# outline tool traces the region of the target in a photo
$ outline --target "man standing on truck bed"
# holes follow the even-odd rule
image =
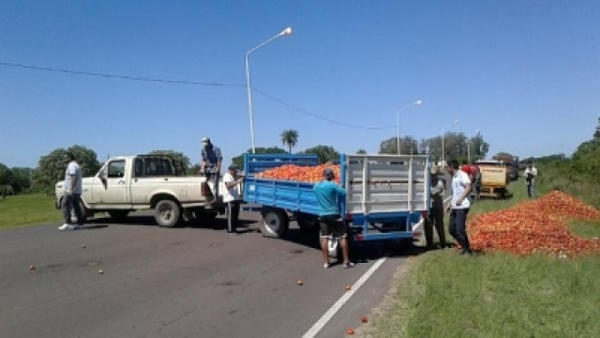
[[[201,163],[200,172],[205,174],[209,187],[212,183],[211,191],[212,189],[213,199],[211,202],[217,202],[219,194],[219,181],[222,159],[222,154],[220,148],[213,145],[208,137],[204,137],[202,140]]]
[[[69,152],[64,155],[64,161],[67,166],[65,174],[64,187],[64,196],[62,200],[62,209],[65,223],[57,229],[60,231],[73,230],[78,230],[83,224],[83,212],[81,209],[81,201],[80,197],[82,192],[82,176],[79,164],[76,161],[75,156]],[[74,210],[77,218],[77,225],[72,224],[71,215],[71,210]]]
[[[328,241],[332,234],[340,238],[340,242],[344,263],[344,268],[349,268],[355,265],[349,261],[347,234],[346,224],[341,218],[341,212],[339,206],[346,197],[346,191],[334,182],[334,173],[332,169],[326,168],[323,173],[324,180],[316,184],[313,189],[320,208],[319,219],[321,235],[320,242],[324,260],[324,268],[326,269],[330,267],[328,251]]]
[[[466,230],[466,219],[470,206],[469,196],[471,189],[471,183],[468,174],[459,169],[458,161],[452,159],[446,167],[447,172],[452,176],[452,191],[451,204],[448,205],[446,211],[450,213],[450,218],[449,231],[461,247],[460,254],[471,254],[470,244]]]

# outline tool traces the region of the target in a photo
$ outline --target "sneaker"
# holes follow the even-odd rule
[[[329,269],[331,266],[331,264],[329,263],[324,263],[323,266],[324,269]]]
[[[344,268],[346,269],[351,268],[355,266],[355,264],[351,262],[345,262],[343,265]]]
[[[80,226],[76,225],[68,224],[66,223],[64,224],[57,229],[60,231],[69,231],[76,230],[80,229]]]

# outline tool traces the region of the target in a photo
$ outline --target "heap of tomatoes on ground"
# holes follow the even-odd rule
[[[600,239],[586,239],[575,236],[570,232],[568,221],[572,220],[589,221],[595,221],[600,220],[600,212],[594,208],[585,204],[573,197],[560,191],[553,191],[537,199],[522,202],[512,207],[502,210],[478,215],[468,222],[468,228],[471,245],[475,250],[488,251],[503,251],[521,255],[540,253],[556,255],[562,257],[570,257],[595,252],[600,252]]]
[[[257,178],[264,178],[277,180],[306,182],[311,183],[315,183],[323,180],[323,171],[328,168],[333,170],[335,177],[335,181],[339,184],[340,174],[340,169],[339,165],[325,164],[314,166],[306,166],[287,164],[281,166],[269,169],[261,172],[256,175]]]

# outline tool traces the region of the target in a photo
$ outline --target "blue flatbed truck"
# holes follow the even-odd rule
[[[428,155],[343,155],[339,157],[340,175],[340,184],[347,192],[346,200],[340,202],[342,212],[341,217],[349,224],[350,241],[404,240],[411,241],[421,236],[421,231],[412,231],[423,223],[423,218],[429,212],[430,200],[430,159]],[[277,238],[284,237],[289,228],[291,219],[295,219],[301,230],[318,231],[318,219],[319,207],[313,189],[315,183],[259,178],[255,176],[262,171],[288,164],[304,166],[315,166],[319,164],[317,156],[311,155],[269,154],[254,154],[246,153],[244,157],[244,168],[243,201],[249,205],[258,205],[262,216],[260,227],[263,236]]]

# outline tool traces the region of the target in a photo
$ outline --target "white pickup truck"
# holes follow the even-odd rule
[[[138,155],[113,157],[107,160],[95,176],[83,178],[82,183],[82,209],[86,217],[93,217],[95,213],[107,212],[114,220],[125,218],[131,211],[144,210],[154,210],[154,218],[159,225],[165,227],[174,227],[183,219],[189,220],[193,218],[204,220],[209,220],[224,212],[225,206],[221,204],[210,204],[207,196],[211,191],[205,183],[207,178],[200,176],[186,176],[183,166],[168,155]],[[64,195],[64,181],[60,181],[55,185],[56,208],[61,208],[62,199]],[[219,192],[225,191],[225,185],[220,181]]]

